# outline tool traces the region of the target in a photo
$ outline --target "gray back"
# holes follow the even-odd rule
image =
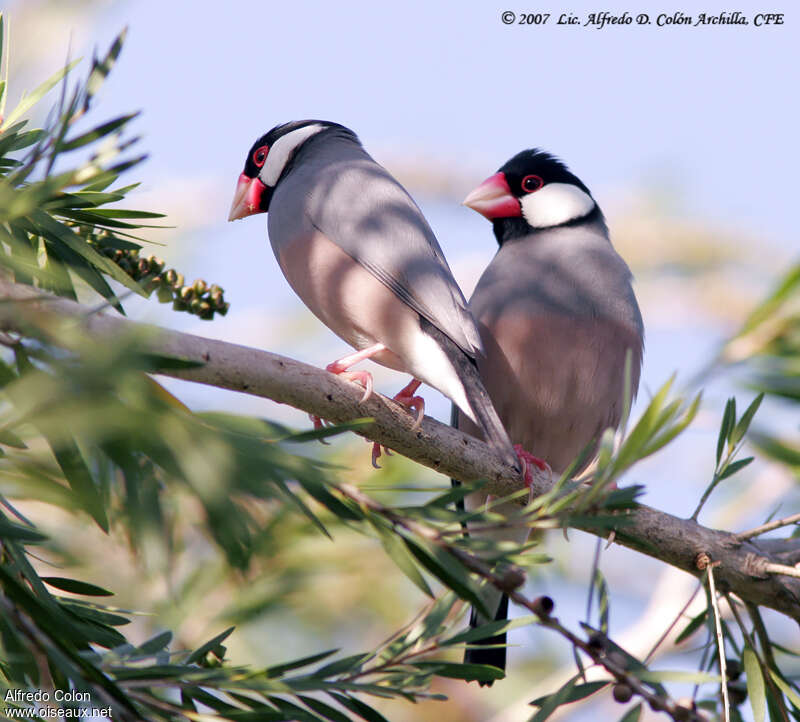
[[[464,297],[454,279],[434,234],[418,207],[402,186],[382,167],[373,160],[353,137],[331,129],[313,137],[299,149],[292,165],[278,183],[270,206],[269,219],[269,236],[277,256],[283,246],[312,227],[321,232],[364,267],[423,317],[440,329],[472,358],[482,348],[479,334]]]

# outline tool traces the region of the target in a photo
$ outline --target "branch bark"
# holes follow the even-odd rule
[[[138,323],[111,314],[97,313],[68,299],[51,296],[33,288],[11,282],[0,276],[0,329],[24,333],[30,322],[36,320],[76,322],[92,337],[108,342],[124,334],[139,333],[150,353],[197,362],[199,366],[163,370],[164,375],[272,399],[340,424],[369,416],[375,421],[357,432],[439,472],[466,481],[488,479],[487,491],[500,497],[518,490],[523,480],[484,443],[426,416],[418,429],[413,429],[415,419],[404,407],[377,393],[361,404],[362,388],[323,370],[277,354]],[[800,579],[769,573],[770,565],[785,564],[788,548],[739,538],[734,533],[707,528],[692,520],[679,518],[644,505],[637,505],[616,533],[616,542],[688,572],[698,578],[703,575],[696,562],[703,553],[715,563],[715,580],[721,593],[733,592],[748,603],[772,608],[800,622]],[[549,476],[543,474],[534,476],[532,487],[534,494],[542,494],[550,488]],[[594,533],[588,524],[584,530]]]

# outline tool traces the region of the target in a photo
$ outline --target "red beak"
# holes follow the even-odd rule
[[[465,206],[469,207],[491,220],[498,218],[513,217],[519,217],[521,213],[520,203],[512,194],[504,173],[499,172],[487,179],[467,195],[463,202]]]
[[[260,208],[261,198],[266,186],[258,177],[252,178],[242,173],[238,180],[236,189],[228,220],[231,221],[262,212]]]

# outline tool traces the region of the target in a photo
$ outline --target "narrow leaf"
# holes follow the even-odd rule
[[[112,596],[115,594],[98,586],[72,579],[59,577],[41,577],[42,581],[55,588],[75,594],[89,596]]]
[[[735,398],[728,398],[724,411],[717,443],[716,456],[717,465],[719,464],[727,440],[731,429],[735,422]]]
[[[265,675],[269,678],[281,677],[285,672],[289,671],[313,664],[332,655],[339,651],[338,649],[333,649],[327,651],[302,658],[278,665],[274,665],[268,668],[264,671]]]
[[[764,398],[764,394],[762,391],[751,403],[746,410],[733,430],[730,437],[730,445],[733,447],[743,438],[749,427],[755,414],[758,410]]]
[[[765,684],[760,665],[756,655],[752,648],[746,645],[742,656],[746,680],[748,695],[755,722],[764,722],[765,718],[766,710]]]

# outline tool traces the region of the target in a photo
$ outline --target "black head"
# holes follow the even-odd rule
[[[289,122],[276,126],[254,142],[247,154],[243,171],[239,178],[229,220],[233,220],[257,213],[268,212],[273,191],[280,179],[289,169],[299,148],[311,138],[321,133],[335,129],[350,134],[355,138],[354,134],[343,126],[328,121],[316,120],[302,120]]]
[[[565,164],[553,155],[538,149],[529,149],[516,154],[500,168],[496,174],[490,177],[468,195],[464,203],[494,222],[496,234],[501,241],[519,235],[524,235],[536,230],[586,222],[600,216],[600,212],[589,190],[582,181],[569,170]]]

